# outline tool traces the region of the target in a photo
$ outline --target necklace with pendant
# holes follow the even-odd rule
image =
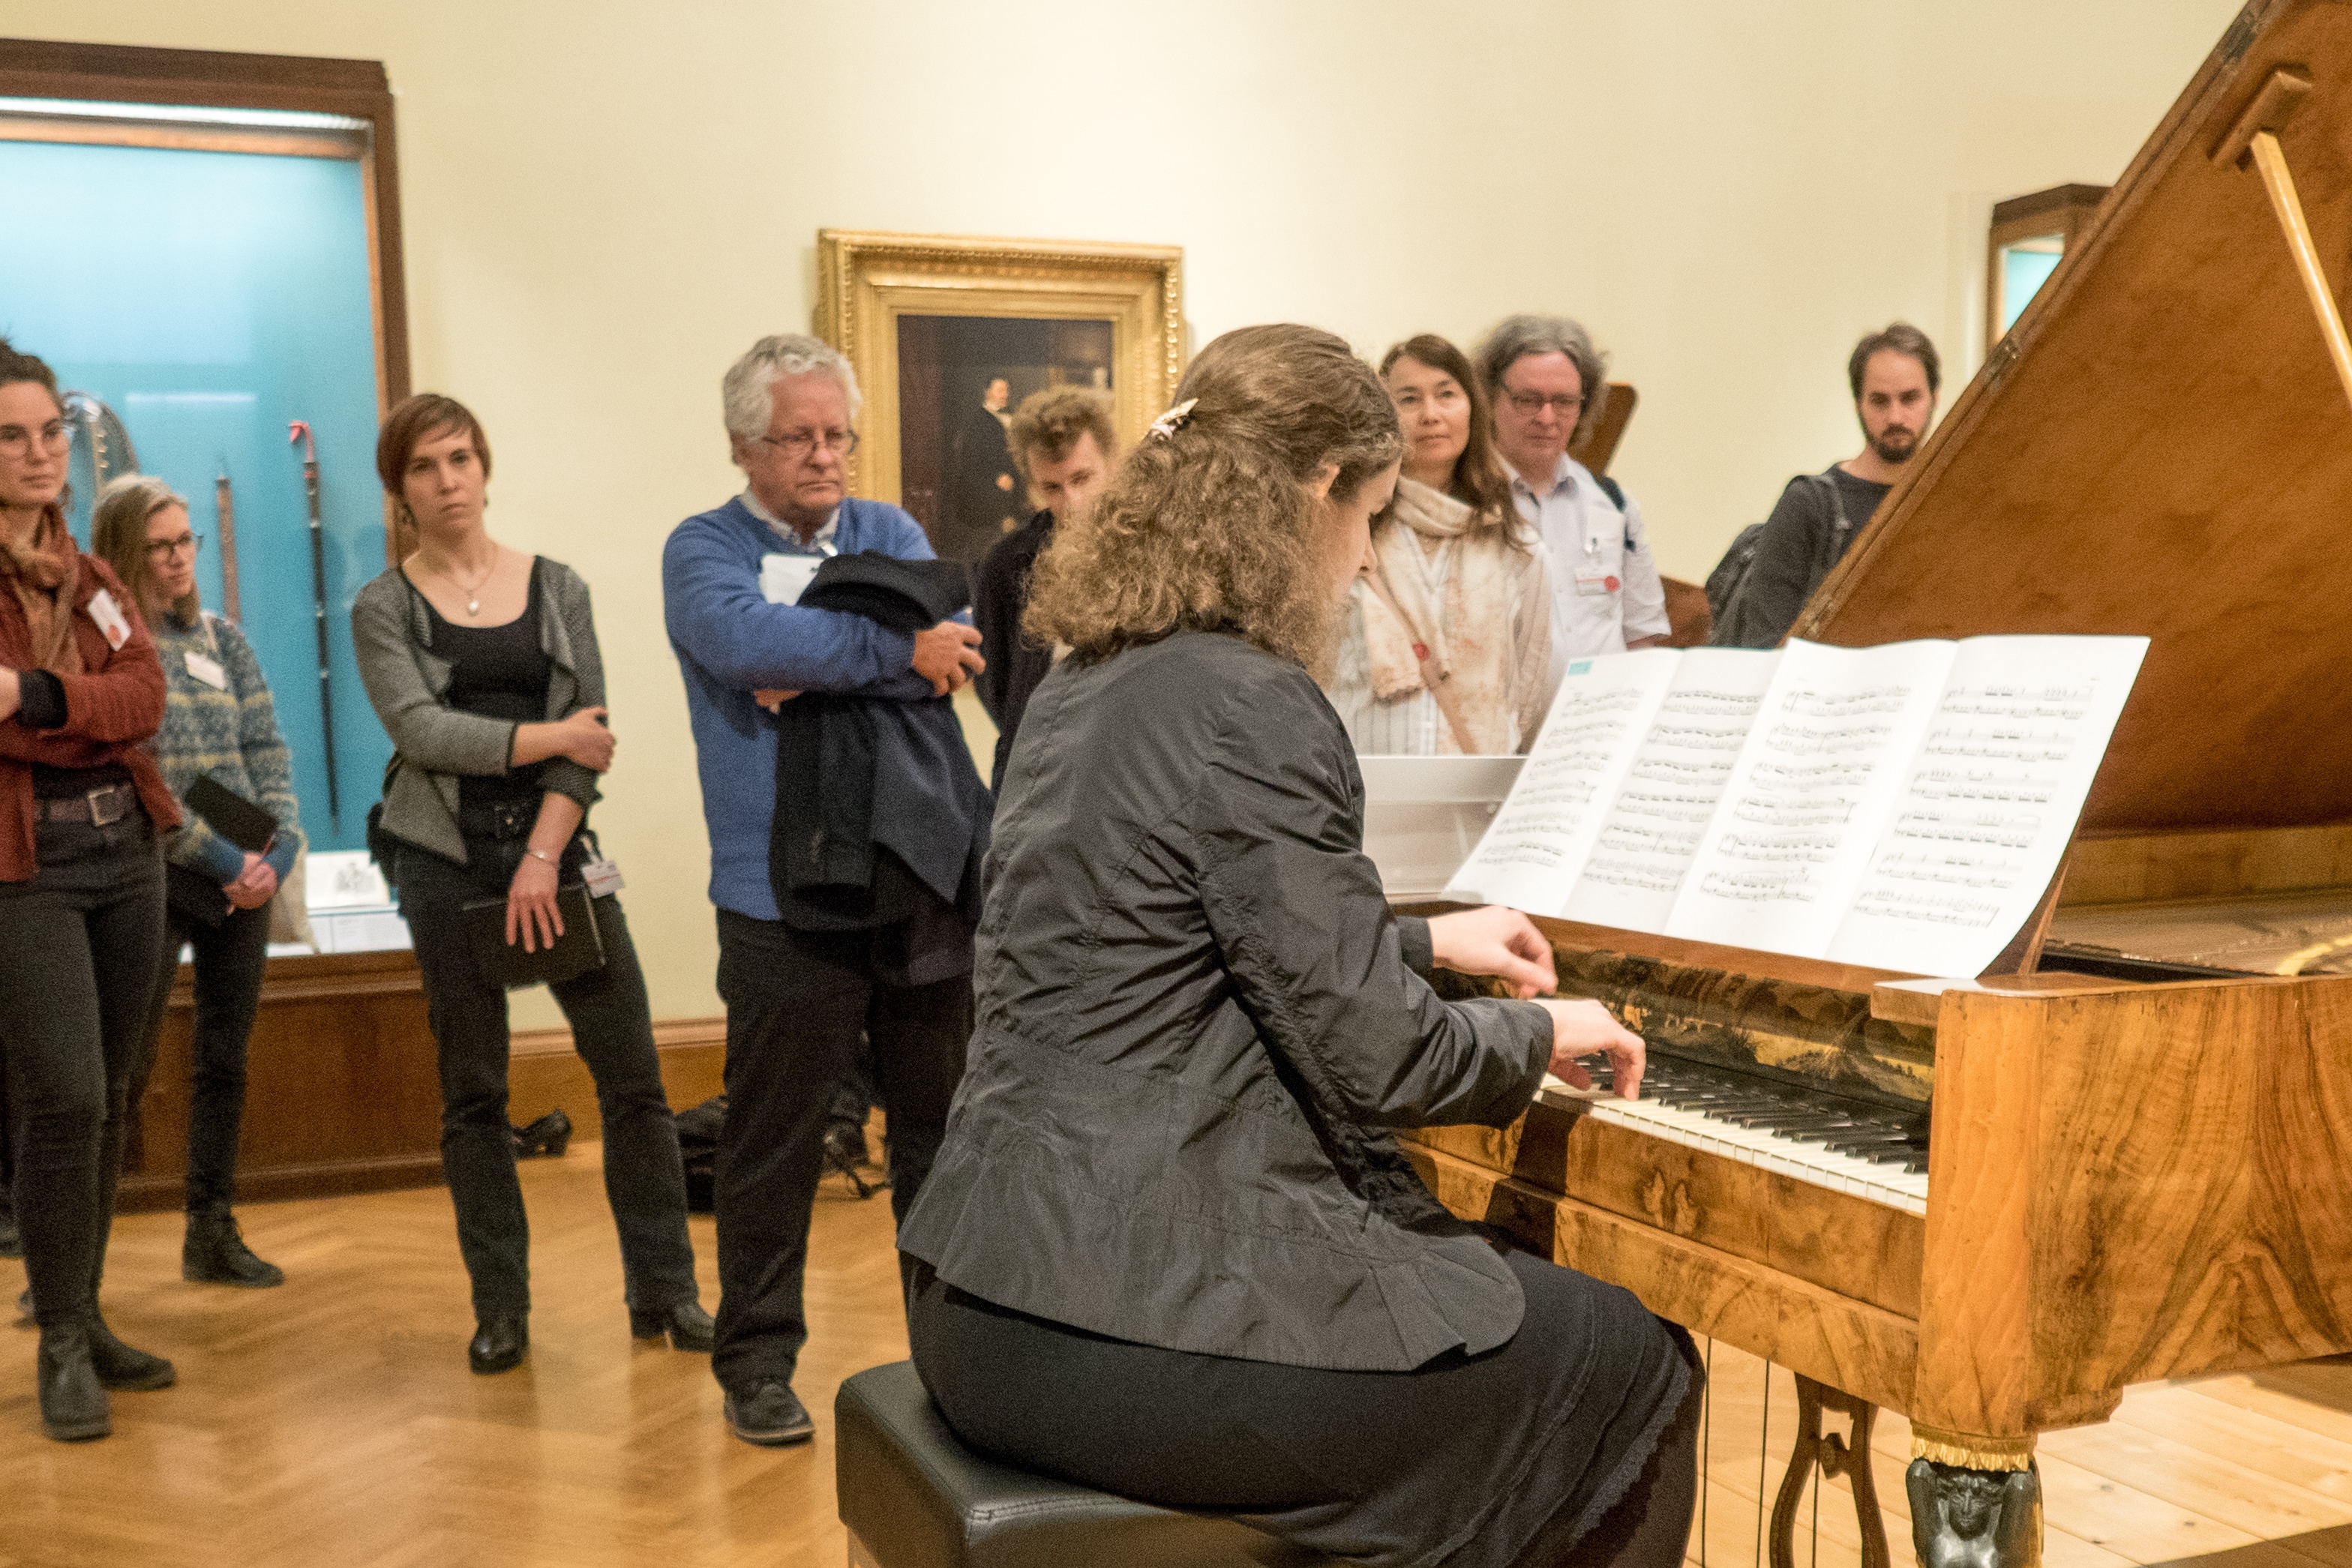
[[[466,610],[469,617],[478,616],[479,612],[478,591],[495,572],[498,562],[495,554],[490,565],[473,584],[467,585],[459,580],[453,572],[444,570],[444,575],[467,594]]]

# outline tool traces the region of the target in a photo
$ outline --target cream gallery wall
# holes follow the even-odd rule
[[[2067,182],[2112,183],[2226,27],[2233,0],[1205,0],[1188,5],[693,0],[668,7],[587,0],[320,6],[303,0],[58,0],[13,16],[0,31],[81,41],[382,59],[396,89],[415,383],[469,402],[496,444],[493,529],[509,542],[570,561],[593,587],[621,749],[597,822],[629,878],[628,904],[660,1019],[717,1013],[704,835],[682,688],[663,631],[656,560],[667,528],[737,488],[720,428],[718,377],[754,336],[811,324],[819,227],[1150,242],[1181,246],[1192,340],[1254,321],[1296,318],[1339,330],[1369,355],[1422,329],[1469,340],[1507,310],[1568,311],[1588,322],[1643,400],[1613,471],[1643,503],[1665,570],[1696,579],[1795,471],[1819,468],[1858,445],[1843,382],[1843,358],[1860,332],[1903,316],[1937,338],[1957,381],[1980,358],[1983,235],[1993,201]],[[516,1010],[519,1027],[556,1021],[537,992]]]

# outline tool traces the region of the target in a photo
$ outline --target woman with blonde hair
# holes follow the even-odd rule
[[[1543,554],[1519,520],[1492,437],[1490,414],[1479,380],[1461,350],[1443,337],[1423,333],[1391,347],[1381,362],[1381,377],[1404,426],[1405,450],[1394,501],[1373,526],[1374,564],[1355,586],[1328,694],[1360,755],[1505,754],[1529,750],[1543,716],[1551,650],[1549,582]]]
[[[1326,663],[1403,445],[1386,390],[1339,339],[1299,325],[1234,331],[1210,344],[1097,505],[1060,530],[1034,573],[1028,629],[1072,649],[1033,695],[995,822],[979,947],[978,1023],[942,1148],[898,1239],[914,1260],[909,1333],[917,1371],[964,1442],[1015,1464],[1161,1505],[1228,1514],[1280,1538],[1364,1563],[1503,1568],[1566,1559],[1670,1567],[1683,1556],[1695,1492],[1697,1373],[1688,1340],[1622,1291],[1525,1254],[1502,1255],[1431,1197],[1388,1129],[1516,1119],[1549,1071],[1585,1082],[1577,1057],[1606,1052],[1622,1094],[1637,1089],[1643,1045],[1591,1000],[1530,999],[1556,987],[1549,947],[1524,915],[1491,908],[1423,921],[1394,915],[1360,847],[1362,789],[1348,737],[1307,672]],[[1442,1000],[1421,975],[1433,965],[1502,978],[1517,999]]]
[[[202,538],[192,530],[187,502],[159,478],[128,474],[108,484],[92,512],[92,550],[109,561],[147,620],[167,686],[164,719],[153,748],[167,784],[182,801],[199,778],[208,778],[276,819],[276,835],[263,851],[241,850],[183,804],[184,825],[165,843],[166,920],[152,1005],[129,1100],[142,1097],[182,947],[192,949],[194,1001],[183,1272],[188,1281],[263,1289],[283,1283],[283,1271],[256,1256],[245,1243],[232,1212],[236,1161],[246,1095],[247,1047],[265,972],[272,900],[303,844],[289,751],[275,721],[273,700],[258,661],[237,624],[203,611],[194,575]]]

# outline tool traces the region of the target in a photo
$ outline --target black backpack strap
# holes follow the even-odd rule
[[[1605,475],[1595,474],[1594,477],[1597,486],[1622,515],[1626,510],[1626,499],[1624,491],[1618,482]]]

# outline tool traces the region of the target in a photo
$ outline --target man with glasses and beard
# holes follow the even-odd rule
[[[1709,638],[1713,645],[1770,648],[1783,641],[1810,596],[1841,559],[1918,449],[1932,419],[1940,382],[1939,358],[1930,340],[1916,327],[1900,321],[1862,339],[1849,359],[1849,382],[1865,443],[1858,455],[1815,475],[1792,477],[1769,518],[1754,535],[1752,557],[1741,571],[1737,565],[1739,543],[1725,565],[1739,574]]]
[[[1517,314],[1497,324],[1478,350],[1476,369],[1490,396],[1496,448],[1509,469],[1515,507],[1545,550],[1552,591],[1551,658],[1546,705],[1571,660],[1662,643],[1671,632],[1663,584],[1645,538],[1639,507],[1614,482],[1598,477],[1566,453],[1581,416],[1597,413],[1605,393],[1605,361],[1580,324],[1566,319]]]

